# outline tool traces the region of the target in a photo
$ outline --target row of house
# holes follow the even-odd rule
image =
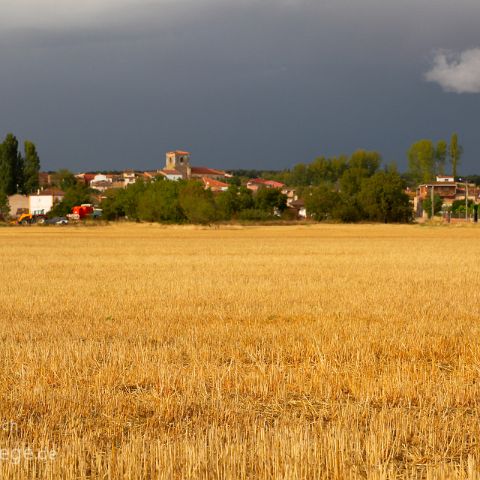
[[[120,174],[107,174],[81,173],[76,175],[77,180],[84,182],[87,185],[101,192],[114,188],[125,188],[134,183],[140,178],[147,181],[160,177],[173,181],[192,179],[197,179],[203,182],[206,188],[209,188],[215,191],[220,191],[228,189],[228,183],[221,181],[233,177],[230,174],[222,170],[205,167],[190,166],[190,153],[178,150],[167,153],[165,167],[157,170],[140,172],[132,170],[127,170]]]

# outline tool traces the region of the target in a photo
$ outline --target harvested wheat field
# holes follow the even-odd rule
[[[41,227],[0,229],[1,398],[0,405],[0,478],[102,479],[235,479],[476,478],[480,461],[480,229],[473,226],[426,227],[418,226],[324,226],[221,228],[166,227],[146,225],[118,225],[102,227]]]

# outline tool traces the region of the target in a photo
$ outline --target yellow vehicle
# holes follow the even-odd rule
[[[16,223],[22,225],[37,224],[41,224],[45,223],[46,217],[45,213],[44,215],[44,210],[37,210],[39,211],[35,211],[32,213],[28,212],[24,213],[21,214],[16,221]]]

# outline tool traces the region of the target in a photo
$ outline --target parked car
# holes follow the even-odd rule
[[[69,223],[68,219],[65,217],[54,217],[49,219],[44,223],[49,224],[64,225]]]

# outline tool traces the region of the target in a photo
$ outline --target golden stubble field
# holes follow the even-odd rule
[[[384,226],[380,225],[224,228],[218,229],[140,225],[100,227],[0,228],[0,478],[103,479],[231,479],[478,478],[480,459],[480,227]]]

